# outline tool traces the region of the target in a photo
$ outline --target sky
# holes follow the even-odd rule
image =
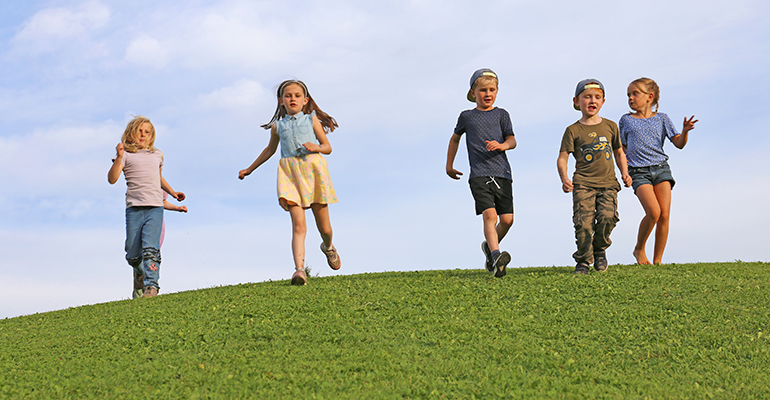
[[[580,2],[414,0],[378,2],[344,0],[304,1],[186,1],[32,0],[0,4],[0,256],[0,319],[130,298],[133,273],[125,260],[125,179],[111,186],[105,178],[124,128],[133,115],[149,116],[157,130],[156,146],[166,155],[163,175],[174,189],[186,193],[187,214],[167,212],[160,285],[162,294],[250,282],[288,279],[293,271],[290,216],[278,206],[274,187],[278,154],[241,182],[237,171],[249,166],[268,143],[269,133],[258,126],[270,120],[276,106],[274,87],[284,79],[303,79],[319,106],[338,121],[340,128],[328,136],[334,152],[326,158],[339,200],[328,208],[343,269],[331,271],[317,245],[322,241],[308,212],[307,260],[312,276],[422,270],[483,268],[481,217],[476,216],[466,179],[455,181],[445,175],[447,145],[460,112],[475,106],[465,99],[471,74],[478,68],[492,68],[501,78],[496,105],[509,111],[519,147],[508,152],[514,178],[515,224],[500,246],[512,254],[511,267],[573,266],[572,195],[563,194],[555,163],[563,130],[581,116],[571,105],[575,84],[585,78],[599,78],[608,90],[601,116],[616,121],[628,110],[625,93],[628,82],[643,76],[654,78],[661,88],[660,110],[670,116],[679,130],[686,115],[700,119],[683,151],[666,144],[675,180],[666,263],[766,261],[770,258],[770,182],[764,162],[770,145],[767,131],[770,49],[770,3],[761,0],[703,1],[593,2],[590,8]],[[630,189],[619,192],[619,220],[608,255],[610,264],[630,264],[642,208]],[[467,176],[469,169],[464,140],[454,165]]]

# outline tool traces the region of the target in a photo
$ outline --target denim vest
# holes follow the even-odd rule
[[[315,111],[307,115],[300,111],[300,112],[292,116],[288,115],[276,122],[277,130],[280,139],[281,149],[281,158],[294,157],[301,157],[311,153],[304,148],[303,143],[312,142],[310,143],[319,144],[317,139],[313,130],[313,118]]]

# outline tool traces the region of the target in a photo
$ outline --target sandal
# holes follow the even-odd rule
[[[336,249],[332,244],[332,247],[328,249],[325,246],[323,241],[320,246],[321,250],[326,256],[328,264],[332,270],[339,270],[341,266],[341,261]]]
[[[306,285],[307,281],[307,277],[304,269],[297,269],[293,275],[292,276],[291,281],[291,285],[295,285],[299,286]]]

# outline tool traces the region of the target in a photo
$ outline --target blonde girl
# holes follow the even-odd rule
[[[661,264],[668,236],[671,199],[671,191],[675,183],[668,162],[668,157],[663,150],[664,141],[668,139],[680,150],[687,144],[689,131],[693,129],[696,121],[693,116],[684,119],[682,133],[677,132],[668,116],[658,111],[660,92],[658,85],[650,78],[639,78],[630,83],[627,90],[628,103],[633,112],[623,115],[619,122],[620,137],[627,154],[629,173],[633,181],[633,188],[645,212],[639,227],[636,245],[633,254],[639,265]],[[648,258],[645,251],[646,243],[654,227],[655,231],[655,243],[652,263]]]
[[[132,297],[156,297],[159,291],[160,245],[164,205],[163,190],[180,202],[185,199],[184,193],[174,191],[162,176],[163,156],[162,152],[154,147],[155,137],[155,128],[147,118],[139,116],[129,122],[123,134],[121,141],[116,148],[117,154],[108,173],[108,182],[112,184],[116,183],[122,171],[125,177],[127,185],[126,200],[126,259],[134,272],[134,277]]]
[[[321,249],[326,256],[329,266],[335,270],[340,268],[341,260],[332,242],[332,229],[329,216],[328,204],[338,202],[323,154],[329,155],[333,150],[326,136],[338,126],[335,120],[320,109],[310,95],[306,85],[299,80],[286,80],[279,85],[277,91],[278,105],[272,119],[261,127],[271,130],[270,141],[255,161],[247,168],[239,171],[239,179],[243,179],[265,162],[276,152],[279,142],[281,147],[281,159],[278,166],[277,181],[278,200],[281,207],[290,213],[293,228],[292,245],[295,271],[291,279],[291,285],[305,285],[307,281],[304,265],[305,259],[305,240],[307,228],[304,211],[310,207],[314,215],[317,227],[322,238]]]

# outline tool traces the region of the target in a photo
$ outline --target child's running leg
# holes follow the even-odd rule
[[[336,249],[333,245],[332,241],[333,233],[330,221],[329,213],[327,204],[312,203],[311,206],[315,219],[317,227],[322,238],[321,250],[326,256],[328,264],[332,269],[337,270],[341,267],[341,261]]]
[[[653,189],[660,209],[660,213],[657,222],[655,232],[655,239],[653,263],[659,265],[662,261],[662,257],[666,246],[669,228],[669,223],[671,199],[671,184],[668,180],[655,185]]]
[[[514,214],[510,213],[511,214],[499,214],[499,221],[496,227],[496,230],[498,238],[498,245],[503,239],[511,228],[513,224],[514,218]]]
[[[490,251],[493,252],[499,250],[499,246],[500,236],[498,230],[498,215],[495,208],[488,208],[482,212],[484,236]],[[503,236],[507,233],[507,229],[506,229],[502,236]]]
[[[304,209],[300,206],[296,205],[288,205],[289,211],[292,221],[292,251],[296,270],[304,270],[305,252],[305,240],[307,228]]]
[[[638,232],[637,241],[633,254],[636,259],[638,264],[645,265],[650,265],[651,263],[647,257],[645,249],[647,240],[653,229],[656,225],[661,215],[661,208],[654,189],[652,185],[645,184],[637,187],[636,194],[646,214],[641,221]],[[670,183],[669,185],[669,204],[670,202]]]

